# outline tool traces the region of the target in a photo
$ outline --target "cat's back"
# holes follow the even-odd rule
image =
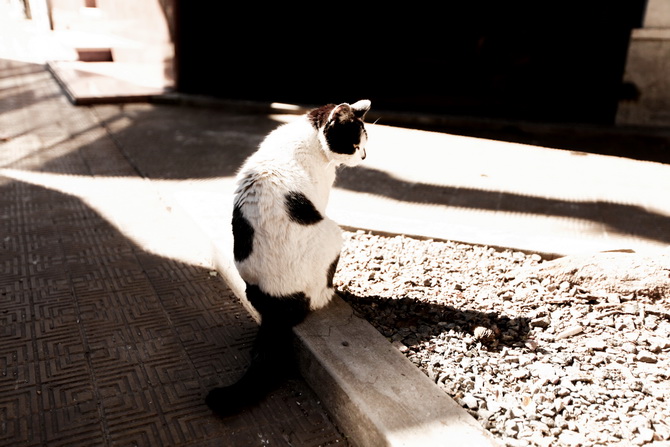
[[[237,188],[235,192],[235,206],[243,210],[250,219],[259,218],[263,215],[267,219],[272,219],[275,214],[280,213],[276,205],[284,202],[287,195],[297,190],[308,194],[313,185],[313,181],[310,177],[303,154],[310,152],[310,146],[318,143],[315,130],[303,116],[279,127],[270,133],[260,145],[257,151],[249,157],[240,170],[237,177]]]

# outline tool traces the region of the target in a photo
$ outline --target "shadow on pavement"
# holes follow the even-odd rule
[[[207,269],[154,255],[137,246],[78,198],[15,180],[0,185],[0,304],[2,355],[7,361],[0,363],[0,407],[7,409],[0,431],[0,445],[48,445],[60,441],[96,444],[181,445],[203,442],[242,445],[297,443],[303,445],[346,441],[325,415],[312,391],[301,381],[293,381],[276,391],[262,404],[223,421],[213,416],[203,401],[209,388],[232,382],[245,371],[257,325],[219,277],[213,277]]]
[[[412,128],[442,133],[531,145],[564,150],[579,154],[587,153],[621,157],[636,160],[670,164],[670,130],[666,128],[644,127],[631,127],[611,125],[595,125],[562,123],[520,122],[451,116],[436,116],[433,124],[425,124],[414,119],[410,120]],[[382,118],[379,123],[406,127],[408,123],[392,116]]]
[[[389,173],[372,168],[359,166],[354,169],[343,170],[339,173],[336,186],[356,192],[378,195],[399,201],[503,212],[565,217],[601,222],[614,232],[670,243],[670,217],[647,210],[640,206],[602,201],[576,201],[562,200],[498,191],[493,191],[464,187],[456,187],[410,182],[396,178]]]
[[[155,179],[173,179],[192,180],[234,176],[245,159],[254,152],[267,133],[281,124],[267,116],[259,114],[237,114],[215,109],[178,106],[156,106],[143,104],[122,106],[99,106],[91,109],[96,113],[119,150],[140,176]],[[352,191],[377,195],[401,201],[470,209],[574,218],[602,223],[613,232],[670,243],[670,217],[649,210],[637,205],[602,201],[571,201],[498,191],[410,182],[396,178],[390,173],[363,166],[352,169],[340,169],[336,186]],[[41,170],[58,170],[46,163],[41,165]],[[89,146],[82,146],[80,152],[90,151]]]

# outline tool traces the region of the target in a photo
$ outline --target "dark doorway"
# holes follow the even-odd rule
[[[452,4],[436,6],[372,7],[365,3],[348,8],[341,4],[289,10],[272,11],[265,6],[228,6],[217,2],[203,3],[178,1],[177,25],[178,89],[184,92],[231,98],[313,104],[354,100],[364,97],[372,99],[376,109],[546,122],[571,122],[609,124],[614,121],[631,28],[640,26],[646,1],[634,0],[623,2],[467,2],[467,6]]]

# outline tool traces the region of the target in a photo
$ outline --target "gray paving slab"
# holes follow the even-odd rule
[[[61,61],[49,61],[47,66],[61,86],[64,92],[72,103],[79,105],[106,103],[116,103],[139,102],[147,101],[153,96],[160,95],[171,89],[162,75],[164,70],[161,64],[152,65],[137,63],[101,62]]]

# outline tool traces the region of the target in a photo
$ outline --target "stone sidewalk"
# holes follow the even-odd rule
[[[203,400],[209,388],[234,381],[245,369],[257,325],[211,266],[208,243],[196,235],[189,220],[172,210],[161,195],[163,191],[147,177],[170,179],[174,175],[159,161],[141,175],[115,139],[99,122],[94,109],[75,107],[68,103],[49,73],[42,66],[0,59],[0,344],[0,445],[28,446],[183,445],[348,445],[347,439],[332,422],[317,397],[302,379],[290,382],[258,407],[222,421],[211,415]],[[161,135],[147,136],[158,145]],[[174,121],[180,120],[178,110],[174,110]]]

